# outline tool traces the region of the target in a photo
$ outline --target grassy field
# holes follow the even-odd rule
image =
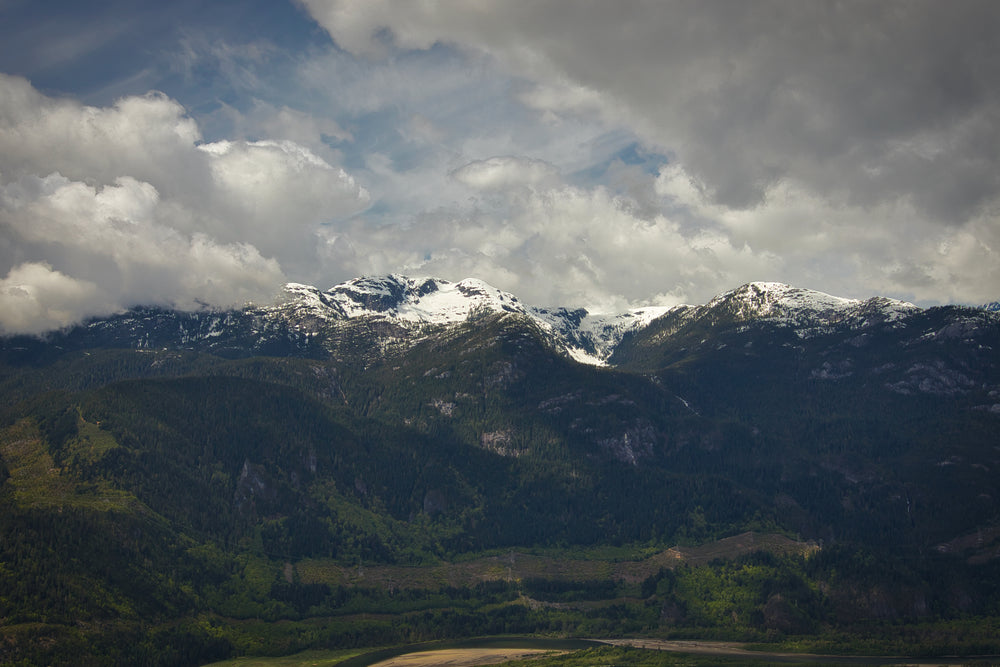
[[[749,532],[695,547],[677,547],[658,552],[638,560],[582,558],[545,553],[538,554],[515,551],[451,563],[423,566],[362,565],[349,567],[330,560],[306,559],[294,565],[302,583],[322,583],[330,585],[378,587],[389,590],[408,589],[431,589],[444,586],[463,587],[486,581],[519,581],[527,579],[572,580],[610,580],[631,583],[640,582],[662,569],[671,569],[682,563],[701,565],[720,558],[732,558],[755,551],[767,551],[777,554],[805,554],[817,550],[816,544],[796,541],[782,535]]]
[[[370,651],[370,649],[347,649],[345,650],[310,650],[288,656],[272,657],[244,657],[213,663],[208,667],[331,667],[351,658]]]

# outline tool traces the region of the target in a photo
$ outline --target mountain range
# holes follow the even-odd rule
[[[221,311],[185,312],[141,307],[34,339],[19,336],[2,340],[6,397],[28,399],[42,390],[90,390],[123,380],[203,374],[202,364],[224,376],[253,358],[260,367],[281,367],[292,359],[309,360],[312,376],[269,378],[322,400],[349,407],[353,413],[425,432],[445,428],[464,445],[517,456],[540,448],[532,429],[551,431],[544,438],[575,448],[597,442],[605,455],[634,466],[653,461],[669,470],[689,440],[694,451],[726,448],[779,448],[783,470],[798,460],[809,470],[818,466],[862,489],[861,479],[892,485],[889,500],[907,497],[908,513],[924,493],[896,470],[881,470],[888,459],[919,468],[982,470],[983,476],[962,484],[971,504],[985,509],[981,517],[961,505],[948,529],[972,530],[996,515],[994,420],[1000,419],[1000,379],[997,362],[1000,314],[984,308],[945,307],[925,309],[889,298],[847,299],[777,283],[751,283],[721,294],[702,306],[650,307],[613,315],[592,314],[583,309],[536,308],[479,280],[450,281],[392,275],[354,279],[326,290],[290,283],[278,304]],[[126,370],[104,370],[106,356],[129,359]],[[748,460],[749,467],[767,469],[777,462]],[[576,414],[573,420],[550,418],[568,412]]]
[[[491,314],[510,314],[524,317],[544,332],[556,349],[585,364],[605,365],[624,336],[643,330],[656,319],[668,318],[676,330],[696,322],[719,324],[762,322],[799,329],[801,336],[813,336],[840,326],[858,329],[888,321],[895,321],[922,310],[911,304],[881,297],[864,300],[847,299],[777,283],[751,283],[718,296],[704,306],[653,306],[610,315],[592,314],[581,308],[541,308],[524,304],[515,296],[472,278],[455,283],[435,278],[415,279],[397,275],[353,279],[324,291],[308,285],[290,283],[285,286],[283,300],[271,307],[250,306],[232,311],[185,313],[138,308],[119,316],[88,322],[85,333],[78,326],[61,334],[84,345],[107,336],[131,347],[149,345],[153,339],[217,350],[229,345],[240,354],[266,349],[280,338],[301,340],[287,349],[304,353],[313,347],[308,339],[316,338],[332,351],[341,329],[356,329],[351,324],[381,325],[383,344],[417,340],[426,333]],[[160,325],[165,316],[177,319],[178,331]]]
[[[833,555],[875,549],[882,562],[906,564],[905,586],[876,600],[858,593],[861,579],[822,579],[845,617],[924,618],[944,608],[967,614],[994,610],[1000,577],[964,574],[939,586],[915,569],[942,558],[961,567],[994,568],[1000,551],[1000,312],[952,305],[925,309],[887,298],[847,299],[777,283],[749,283],[699,305],[651,307],[608,316],[579,309],[534,307],[479,280],[450,281],[394,275],[355,279],[326,290],[290,283],[278,304],[191,313],[147,306],[36,337],[0,338],[0,504],[0,580],[10,587],[2,615],[28,623],[60,623],[71,617],[175,619],[208,612],[238,619],[281,607],[286,583],[301,595],[334,581],[321,573],[360,563],[418,566],[503,550],[693,545],[751,532],[778,534]],[[113,557],[65,560],[53,543],[96,553],[116,543]],[[38,596],[56,580],[62,597]],[[173,575],[148,574],[151,564]]]

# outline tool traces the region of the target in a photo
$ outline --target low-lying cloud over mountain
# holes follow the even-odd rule
[[[121,99],[113,107],[97,108],[43,95],[19,77],[0,77],[3,117],[0,148],[3,158],[0,210],[6,241],[2,257],[11,268],[0,286],[2,324],[10,330],[35,331],[66,325],[84,316],[142,302],[174,304],[186,308],[202,303],[223,304],[271,297],[283,279],[282,265],[311,266],[317,262],[310,252],[319,223],[331,216],[353,212],[366,204],[369,195],[341,169],[333,167],[301,145],[288,141],[227,141],[204,144],[197,125],[177,102],[156,94]]]

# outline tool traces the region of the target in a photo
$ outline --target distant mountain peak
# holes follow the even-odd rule
[[[515,295],[497,288],[480,279],[468,278],[455,282],[433,277],[408,277],[397,273],[383,276],[364,276],[341,283],[323,291],[308,285],[290,283],[285,286],[285,300],[272,310],[317,321],[353,320],[359,318],[381,319],[409,328],[427,325],[455,325],[481,313],[510,313],[524,316],[535,323],[559,347],[576,360],[584,363],[602,365],[611,354],[614,347],[626,333],[642,328],[669,311],[669,307],[649,306],[611,315],[591,314],[584,308],[541,308],[524,305]]]
[[[800,288],[777,282],[751,282],[717,296],[707,304],[708,309],[727,306],[735,310],[734,314],[750,318],[782,316],[804,312],[821,312],[841,310],[857,303],[857,301],[840,297],[836,297],[822,292]]]
[[[381,316],[412,324],[452,324],[466,320],[474,312],[484,310],[495,312],[527,312],[514,295],[498,289],[478,279],[466,279],[456,283],[441,279],[426,277],[411,278],[397,274],[382,277],[367,276],[342,283],[324,292],[326,300],[346,317]]]
[[[711,300],[703,309],[708,312],[723,313],[737,321],[771,320],[802,326],[820,326],[843,322],[855,321],[859,324],[874,320],[889,321],[917,312],[920,308],[910,303],[883,297],[875,297],[865,300],[838,297],[819,291],[796,287],[776,282],[751,282],[724,293]]]

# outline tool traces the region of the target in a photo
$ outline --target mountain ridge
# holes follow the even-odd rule
[[[490,313],[524,317],[537,327],[557,350],[578,362],[595,366],[614,365],[615,353],[622,341],[656,324],[662,336],[696,324],[717,328],[762,324],[795,329],[801,338],[821,335],[841,326],[859,330],[877,324],[894,325],[923,310],[910,303],[884,297],[850,299],[776,282],[752,282],[720,294],[703,305],[656,305],[634,308],[618,313],[593,313],[584,308],[534,306],[481,280],[470,278],[455,282],[433,277],[413,278],[399,274],[363,276],[323,289],[299,283],[286,283],[282,296],[272,305],[248,305],[240,308],[182,311],[141,305],[114,316],[97,318],[42,336],[46,339],[78,340],[90,345],[104,333],[122,346],[144,348],[164,344],[195,344],[227,354],[239,354],[240,348],[267,354],[293,352],[311,357],[338,346],[341,340],[362,337],[382,353],[391,348],[410,345],[436,329],[452,327]]]
[[[875,297],[865,300],[843,298],[775,282],[755,282],[746,284],[717,296],[704,305],[648,306],[610,314],[588,312],[585,308],[527,306],[516,296],[473,277],[456,282],[430,277],[411,278],[397,273],[384,276],[365,276],[341,283],[323,291],[311,286],[291,282],[285,286],[286,300],[279,305],[262,309],[264,313],[284,313],[298,318],[329,322],[362,318],[378,319],[403,328],[416,328],[454,325],[486,312],[515,314],[527,317],[548,334],[555,345],[577,362],[605,366],[623,337],[644,329],[656,320],[673,315],[683,322],[706,318],[718,322],[729,320],[733,323],[764,321],[801,328],[805,335],[817,335],[830,326],[843,323],[858,329],[871,324],[897,321],[922,310],[913,304],[884,297]]]
[[[456,282],[430,277],[411,278],[397,273],[384,276],[363,276],[334,286],[324,291],[312,286],[290,283],[284,287],[289,299],[277,310],[289,309],[299,315],[307,315],[322,319],[379,318],[409,327],[453,325],[485,312],[518,314],[527,317],[562,343],[565,352],[580,362],[601,365],[611,353],[613,347],[627,331],[643,326],[671,308],[660,306],[638,308],[612,315],[591,315],[586,309],[561,307],[544,308],[526,305],[511,293],[498,289],[479,279],[469,278]]]

